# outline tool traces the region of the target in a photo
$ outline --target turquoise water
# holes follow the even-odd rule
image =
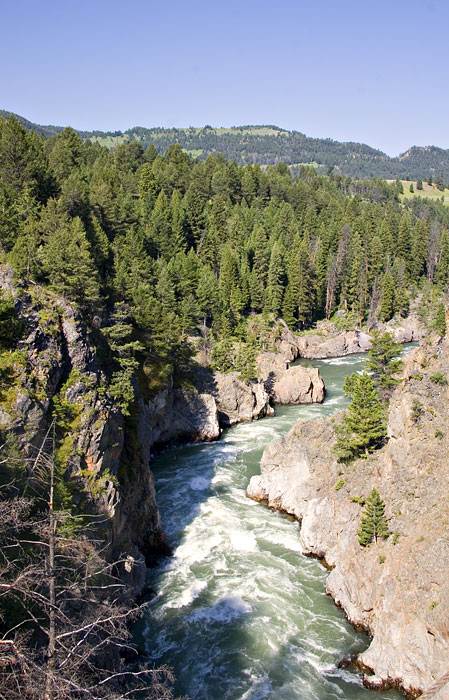
[[[272,700],[391,699],[400,697],[393,691],[375,693],[364,688],[359,673],[337,667],[339,659],[365,649],[369,642],[366,636],[356,632],[325,592],[326,571],[318,561],[302,556],[299,551],[299,523],[246,498],[245,491],[251,476],[259,472],[259,462],[265,446],[289,430],[299,417],[329,416],[346,404],[342,389],[345,375],[363,368],[363,354],[344,358],[299,362],[319,367],[326,385],[326,399],[322,405],[277,407],[275,417],[236,426],[226,431],[219,442],[173,448],[160,455],[153,463],[158,503],[164,527],[175,553],[149,572],[149,585],[158,592],[147,613],[144,632],[146,651],[154,665],[169,664],[177,677],[176,692],[195,700]]]

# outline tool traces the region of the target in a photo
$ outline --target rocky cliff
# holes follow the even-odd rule
[[[369,351],[371,344],[370,334],[365,330],[355,330],[339,331],[332,322],[322,321],[317,324],[317,330],[306,334],[296,335],[284,325],[281,335],[277,342],[277,348],[279,352],[286,361],[292,361],[300,357],[310,359],[320,359],[345,356],[350,354]],[[376,328],[381,332],[388,331],[397,342],[403,343],[418,341],[425,336],[425,332],[416,314],[412,314],[407,318],[385,324],[377,324]]]
[[[367,684],[395,683],[411,693],[425,689],[449,669],[449,582],[448,575],[449,547],[448,525],[449,521],[449,470],[447,458],[449,447],[449,346],[437,346],[416,349],[408,359],[402,384],[395,392],[390,405],[387,444],[376,453],[349,466],[337,463],[333,453],[334,433],[332,420],[300,420],[287,435],[266,448],[261,464],[261,475],[252,478],[247,492],[250,497],[293,515],[302,522],[301,535],[302,551],[325,559],[332,570],[327,580],[327,590],[353,623],[366,629],[372,637],[371,645],[358,659],[376,675],[366,678]],[[362,505],[373,487],[379,491],[386,505],[390,538],[362,548],[358,541]],[[436,697],[440,700],[449,698],[447,685]]]
[[[34,457],[41,446],[52,420],[56,419],[56,449],[55,456],[59,478],[63,480],[74,504],[91,513],[103,513],[108,517],[105,535],[111,557],[126,555],[128,559],[123,574],[137,591],[144,583],[145,565],[155,554],[168,551],[156,504],[152,475],[144,453],[134,436],[135,431],[107,392],[105,376],[101,370],[95,351],[88,338],[85,325],[78,312],[61,299],[49,298],[44,290],[34,289],[32,297],[13,285],[11,269],[3,267],[0,276],[0,286],[12,295],[22,326],[22,337],[15,352],[3,353],[2,380],[0,398],[0,427],[4,432],[14,435],[16,442],[27,458],[30,479]]]
[[[287,371],[281,358],[275,355],[263,358],[264,378],[245,384],[235,371],[227,374],[211,373],[199,367],[192,387],[176,389],[171,382],[154,396],[144,399],[136,385],[137,407],[127,421],[107,391],[107,382],[88,334],[87,327],[74,307],[46,290],[36,287],[30,293],[14,283],[12,269],[3,265],[0,269],[0,289],[13,296],[17,313],[23,327],[17,352],[8,354],[7,380],[3,383],[0,398],[0,429],[13,433],[20,448],[31,458],[36,454],[54,417],[57,421],[57,459],[61,475],[70,487],[74,504],[90,511],[105,513],[109,519],[109,546],[113,555],[125,553],[131,557],[128,569],[135,562],[134,575],[141,581],[143,574],[143,554],[148,564],[154,555],[167,550],[156,502],[150,463],[152,451],[171,443],[186,441],[205,441],[218,439],[223,428],[238,422],[254,420],[274,413],[271,403],[321,401],[324,394],[324,386],[316,371],[296,368]]]

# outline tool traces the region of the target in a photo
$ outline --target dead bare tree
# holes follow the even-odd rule
[[[0,700],[69,700],[81,698],[88,700],[116,700],[128,698],[172,700],[172,675],[168,668],[152,669],[144,664],[132,642],[129,627],[130,623],[143,613],[145,606],[132,604],[126,587],[116,574],[120,562],[107,562],[103,556],[100,540],[93,537],[94,526],[89,520],[54,508],[55,468],[55,435],[53,426],[33,465],[32,479],[43,486],[44,499],[18,496],[11,484],[0,489]]]

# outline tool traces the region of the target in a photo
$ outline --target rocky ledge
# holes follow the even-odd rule
[[[325,386],[316,368],[290,367],[280,355],[275,353],[264,353],[257,357],[259,380],[246,383],[241,380],[237,372],[213,373],[199,366],[194,377],[195,388],[185,389],[174,389],[171,383],[147,402],[140,398],[140,439],[150,453],[152,446],[162,447],[172,442],[193,441],[199,442],[219,439],[222,429],[240,422],[247,422],[274,415],[273,404],[305,404],[324,401]]]
[[[414,696],[449,670],[449,498],[449,470],[447,458],[449,447],[449,347],[439,345],[414,351],[407,361],[403,382],[391,400],[387,444],[375,454],[349,466],[338,464],[332,451],[334,440],[333,420],[299,420],[286,436],[266,448],[261,464],[261,475],[252,478],[247,493],[249,497],[291,514],[302,522],[300,539],[303,553],[323,558],[332,570],[327,580],[327,591],[344,610],[352,623],[367,630],[372,638],[369,648],[359,656],[360,663],[374,672],[375,677],[366,677],[366,685],[395,684]],[[372,488],[378,489],[385,504],[391,537],[366,547],[360,546],[358,539],[362,507]],[[449,684],[435,698],[449,700]]]
[[[366,352],[371,348],[371,339],[368,331],[360,329],[344,331],[339,331],[332,322],[324,321],[318,324],[315,332],[300,335],[296,335],[285,326],[277,343],[278,351],[286,361],[293,361],[299,357],[310,359],[322,359],[334,357],[340,357],[355,353]],[[393,321],[386,324],[378,324],[375,328],[381,332],[388,331],[397,342],[403,343],[419,341],[426,335],[416,315],[412,314],[408,317],[399,321]]]

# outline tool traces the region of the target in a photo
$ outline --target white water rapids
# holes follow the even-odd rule
[[[178,447],[164,452],[153,463],[158,503],[164,528],[175,553],[149,572],[149,585],[158,592],[148,609],[144,631],[146,651],[154,665],[168,664],[173,668],[176,678],[176,692],[193,700],[371,700],[384,700],[398,697],[394,691],[376,692],[364,689],[359,673],[337,667],[339,659],[366,648],[369,640],[365,635],[356,632],[325,592],[326,571],[318,561],[299,555],[299,523],[246,498],[245,491],[250,477],[259,471],[259,461],[265,446],[287,431],[299,417],[329,416],[345,405],[342,389],[344,376],[363,367],[363,355],[353,355],[345,358],[309,362],[319,368],[326,385],[326,399],[323,405],[276,407],[276,417],[236,426],[226,431],[219,442]]]

